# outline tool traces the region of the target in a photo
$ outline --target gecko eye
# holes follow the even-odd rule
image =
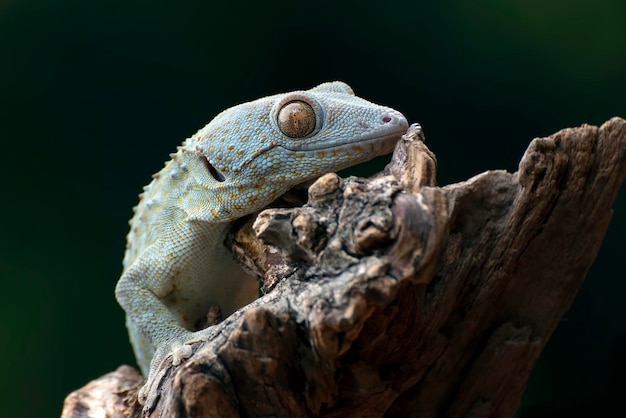
[[[315,112],[309,104],[303,101],[292,101],[287,103],[279,110],[277,118],[278,126],[283,134],[291,138],[301,138],[305,137],[313,132],[316,126],[316,117]]]

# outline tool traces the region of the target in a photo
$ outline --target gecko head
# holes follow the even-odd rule
[[[395,144],[408,128],[408,122],[400,112],[390,108],[372,103],[355,95],[351,88],[343,82],[322,83],[313,89],[270,96],[230,108],[219,114],[206,126],[187,141],[186,148],[197,156],[204,168],[204,174],[196,175],[198,181],[209,191],[216,189],[238,196],[237,207],[242,209],[228,209],[229,217],[234,218],[250,213],[266,205],[293,186],[328,172],[336,171],[392,151]]]

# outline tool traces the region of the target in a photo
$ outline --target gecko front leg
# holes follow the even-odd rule
[[[158,232],[158,239],[148,246],[122,275],[116,287],[116,298],[127,313],[127,325],[137,360],[144,374],[150,378],[142,390],[144,396],[153,383],[155,372],[166,357],[171,355],[173,364],[178,365],[192,354],[191,344],[206,338],[207,332],[194,332],[195,325],[222,302],[222,307],[229,312],[255,298],[258,286],[255,280],[245,275],[232,259],[221,242],[227,225],[189,220],[187,214],[179,208],[168,205],[163,208],[159,216],[153,217],[153,225]],[[207,258],[214,259],[214,263],[207,263]]]

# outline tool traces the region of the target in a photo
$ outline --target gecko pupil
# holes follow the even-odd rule
[[[201,159],[204,165],[212,177],[216,180],[220,182],[226,181],[225,180],[225,178],[222,173],[215,168],[208,160],[205,156],[201,156]]]

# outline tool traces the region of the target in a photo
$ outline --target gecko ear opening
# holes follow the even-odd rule
[[[355,94],[351,87],[347,84],[343,82],[339,81],[335,81],[333,82],[329,82],[323,83],[311,89],[311,91],[321,92],[340,93],[352,95],[354,96]]]
[[[222,173],[215,168],[208,160],[205,156],[201,156],[201,160],[203,163],[205,167],[212,177],[219,182],[221,182],[225,181],[225,178]]]

